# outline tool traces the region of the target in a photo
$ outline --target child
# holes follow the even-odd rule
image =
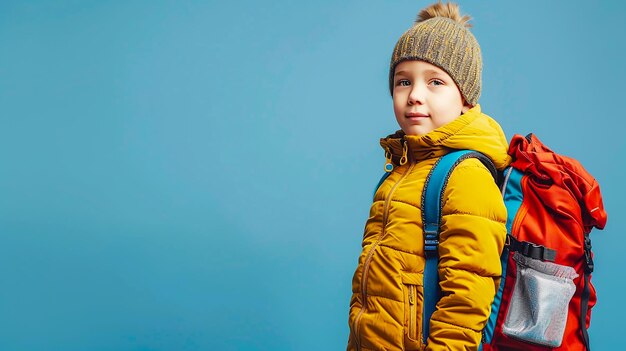
[[[498,188],[490,172],[478,159],[465,159],[454,171],[445,188],[441,222],[438,271],[441,291],[441,297],[430,320],[423,320],[423,276],[425,264],[421,206],[422,191],[427,175],[439,157],[455,149],[472,149],[487,155],[499,171],[510,163],[507,139],[498,123],[483,113],[477,103],[481,92],[482,59],[479,44],[468,29],[468,16],[460,16],[458,5],[437,3],[421,11],[415,24],[400,37],[392,54],[389,79],[395,117],[402,130],[380,140],[387,160],[385,168],[390,174],[377,190],[364,231],[363,248],[353,280],[353,293],[350,303],[349,319],[350,333],[347,350],[477,350],[501,276],[500,255],[503,249],[506,233],[506,210]],[[430,323],[429,337],[423,341],[422,323]]]

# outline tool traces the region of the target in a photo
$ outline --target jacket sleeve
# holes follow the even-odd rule
[[[491,304],[497,291],[501,273],[500,257],[506,237],[506,209],[499,190],[487,168],[478,159],[468,159],[459,164],[450,177],[444,193],[444,202],[440,227],[439,262],[438,271],[442,296],[437,305],[430,322],[430,331],[426,351],[444,350],[476,350],[481,340],[482,332],[490,313]]]

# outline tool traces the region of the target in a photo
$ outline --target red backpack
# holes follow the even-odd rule
[[[590,279],[594,268],[589,234],[594,227],[603,229],[607,220],[598,183],[576,160],[554,153],[531,134],[525,137],[517,135],[510,141],[509,154],[514,158],[511,167],[506,171],[502,187],[505,203],[509,212],[507,249],[503,255],[503,277],[499,291],[492,307],[492,315],[485,330],[484,351],[513,350],[535,351],[554,350],[590,350],[588,332],[592,308],[596,302],[596,293]]]
[[[607,220],[598,183],[576,160],[554,153],[531,134],[525,137],[516,134],[510,142],[509,152],[514,162],[498,177],[493,164],[486,156],[470,150],[457,150],[440,158],[429,174],[422,201],[426,259],[424,278],[424,319],[428,321],[440,296],[437,273],[438,256],[437,251],[440,214],[438,209],[447,180],[457,164],[467,157],[478,158],[490,169],[501,185],[504,201],[508,211],[507,230],[507,242],[502,257],[502,278],[491,308],[491,314],[483,331],[483,341],[479,349],[486,351],[508,351],[512,350],[535,351],[562,350],[577,351],[590,350],[588,333],[591,311],[596,302],[596,293],[590,279],[594,267],[589,234],[594,227],[602,229]],[[423,324],[424,341],[428,334],[428,323]]]

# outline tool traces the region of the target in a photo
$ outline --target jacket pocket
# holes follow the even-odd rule
[[[423,292],[423,274],[410,272],[402,272],[401,275],[404,293],[404,339],[405,343],[404,350],[422,350],[422,343],[421,339],[422,331]]]

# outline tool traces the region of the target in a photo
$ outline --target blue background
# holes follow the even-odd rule
[[[5,1],[0,2],[0,337],[0,350],[344,350],[348,335],[347,316],[351,285],[372,191],[383,169],[384,157],[377,140],[397,129],[387,88],[388,61],[395,41],[411,24],[418,10],[430,3],[423,1],[222,1]],[[508,136],[533,132],[556,151],[578,158],[600,182],[610,219],[605,230],[592,232],[596,262],[594,280],[600,300],[593,311],[591,334],[594,350],[609,350],[623,344],[625,242],[626,218],[622,213],[625,142],[623,136],[625,90],[623,2],[511,1],[462,2],[462,11],[473,16],[474,32],[482,47],[484,59],[482,110],[499,120]]]

